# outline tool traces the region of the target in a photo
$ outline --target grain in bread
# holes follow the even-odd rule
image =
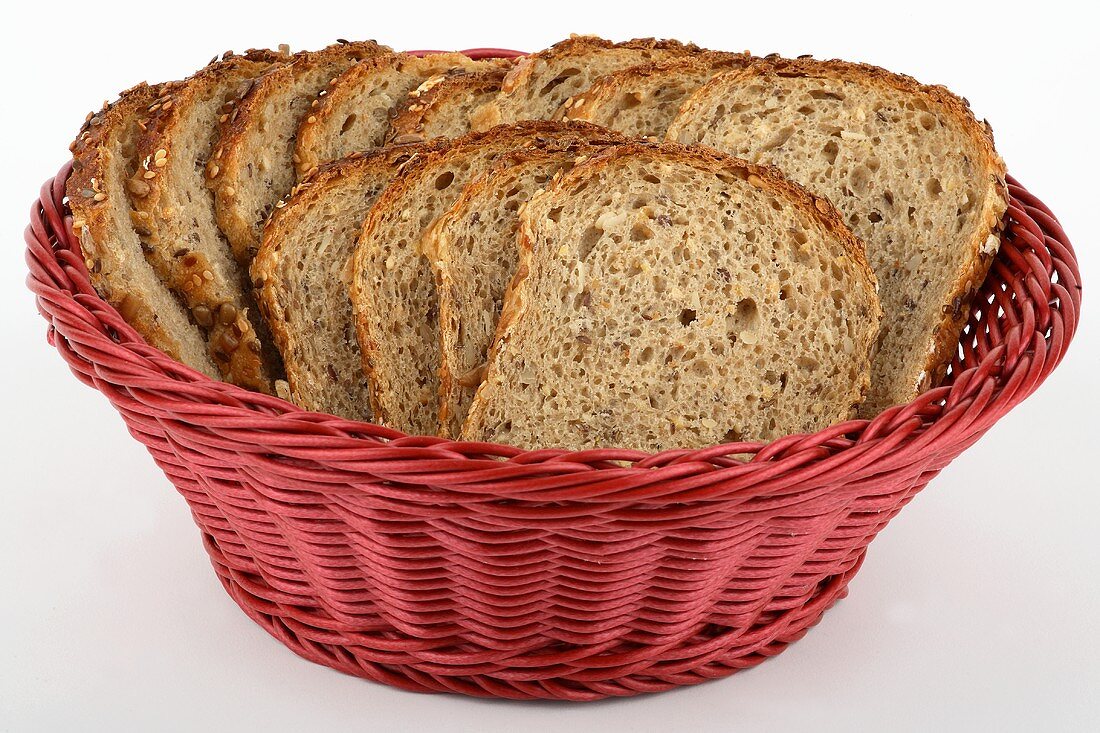
[[[495,98],[507,73],[505,69],[494,69],[489,71],[462,73],[445,77],[435,77],[427,81],[411,93],[403,105],[398,108],[391,123],[388,138],[390,142],[428,140],[439,137],[456,138],[470,131],[470,117],[474,110]]]
[[[491,101],[480,106],[471,114],[471,128],[479,132],[493,126],[526,119],[560,119],[564,111],[563,107],[572,96],[586,89],[596,78],[620,69],[648,62],[698,53],[702,50],[693,45],[670,40],[638,39],[616,44],[594,36],[573,36],[543,51],[521,58],[504,79],[500,93]]]
[[[247,268],[261,241],[263,224],[275,204],[289,192],[296,180],[293,158],[298,123],[312,103],[329,82],[355,63],[391,50],[372,41],[340,43],[315,52],[297,53],[290,63],[277,68],[259,78],[221,123],[218,143],[206,167],[207,184],[214,192],[219,227],[227,238],[239,263]]]
[[[150,107],[150,116],[137,147],[138,165],[129,184],[135,211],[134,217],[147,257],[163,281],[180,295],[207,338],[208,350],[225,379],[241,386],[270,393],[283,368],[252,298],[247,271],[241,268],[217,225],[213,194],[205,185],[203,170],[215,144],[219,117],[231,114],[237,100],[262,73],[289,59],[286,54],[256,49],[241,56],[226,54],[183,82],[169,85]]]
[[[866,243],[869,259],[878,277],[885,314],[878,353],[872,369],[872,388],[860,414],[870,418],[893,404],[905,403],[943,378],[969,311],[969,301],[980,286],[999,245],[998,229],[1006,207],[1005,170],[988,130],[975,120],[966,103],[941,87],[924,86],[910,78],[867,65],[805,58],[760,60],[740,70],[716,76],[688,99],[668,132],[668,139],[711,146],[741,157],[778,166],[787,176],[835,203],[854,233]]]
[[[701,54],[633,66],[597,78],[587,90],[575,96],[565,114],[566,119],[589,122],[611,128],[628,135],[663,139],[670,124],[685,100],[715,74],[741,67],[752,58],[747,54],[707,52]]]
[[[555,175],[602,149],[584,143],[559,150],[529,150],[503,156],[485,173],[468,183],[455,204],[437,220],[426,235],[424,248],[435,270],[437,295],[439,302],[440,354],[440,421],[443,437],[457,438],[485,369],[489,347],[497,327],[505,291],[515,273],[519,256],[516,241],[520,209],[532,194],[544,187]]]
[[[520,266],[506,298],[486,377],[470,409],[462,434],[464,439],[496,441],[532,449],[618,447],[653,450],[772,439],[787,434],[818,430],[852,416],[866,386],[880,312],[873,277],[859,244],[830,205],[784,179],[776,170],[750,164],[697,147],[633,143],[613,148],[573,168],[529,201],[520,218]]]
[[[100,295],[152,346],[207,376],[218,378],[219,371],[208,355],[203,334],[190,320],[186,311],[144,257],[141,242],[131,220],[132,207],[126,185],[137,166],[136,147],[148,110],[160,93],[160,87],[141,84],[122,94],[116,102],[89,117],[71,148],[73,155],[73,170],[65,185],[73,218],[73,232],[79,241],[92,284]]]
[[[407,166],[374,203],[365,221],[353,261],[351,288],[359,338],[369,382],[372,408],[378,421],[410,434],[434,434],[439,431],[438,410],[439,377],[438,310],[432,269],[422,250],[422,240],[430,224],[456,201],[464,185],[502,154],[525,147],[554,148],[580,142],[621,141],[619,134],[584,123],[526,122],[460,137],[444,149],[427,154]]]
[[[285,363],[291,401],[306,409],[361,420],[372,419],[368,391],[345,274],[367,210],[403,164],[432,148],[425,145],[399,145],[353,155],[320,167],[295,188],[293,195],[275,209],[265,228],[265,237],[251,268],[259,303],[272,330]]]
[[[435,53],[422,56],[396,53],[377,56],[350,67],[328,85],[324,94],[317,98],[299,123],[294,157],[299,180],[313,168],[325,162],[338,159],[352,152],[364,151],[384,145],[394,111],[404,104],[409,94],[430,79],[441,78],[458,73],[479,71],[500,67],[498,60],[475,61],[459,53]]]

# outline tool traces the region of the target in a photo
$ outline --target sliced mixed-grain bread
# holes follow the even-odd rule
[[[348,261],[354,250],[363,221],[371,205],[404,163],[432,148],[426,145],[396,145],[356,154],[320,167],[296,187],[292,196],[278,205],[266,224],[263,243],[251,267],[257,299],[272,330],[285,364],[291,400],[305,409],[365,420],[372,419],[369,397],[346,279]]]
[[[299,180],[313,168],[325,162],[338,159],[352,152],[364,151],[383,145],[390,127],[390,121],[397,108],[404,104],[409,94],[430,79],[465,72],[473,72],[497,68],[502,64],[495,60],[475,61],[460,53],[435,53],[422,56],[394,53],[375,57],[350,67],[328,85],[299,123],[294,159]]]
[[[258,75],[289,59],[286,54],[257,49],[240,56],[227,54],[184,81],[167,86],[149,108],[150,117],[136,149],[138,164],[129,185],[135,211],[134,220],[148,259],[164,282],[180,296],[208,340],[208,350],[226,381],[269,393],[282,370],[278,356],[253,301],[247,272],[241,268],[217,225],[213,193],[206,187],[203,172],[214,146],[220,117],[231,113],[236,101]]]
[[[543,188],[553,176],[604,148],[583,143],[559,150],[527,150],[500,157],[487,172],[468,183],[455,204],[435,222],[425,237],[424,249],[435,270],[439,313],[440,343],[440,422],[443,436],[457,439],[474,395],[484,375],[489,347],[496,329],[506,288],[514,275],[519,258],[516,240],[520,208],[535,192]]]
[[[144,256],[140,239],[131,222],[131,205],[126,185],[137,166],[136,147],[148,109],[160,93],[159,87],[141,84],[121,94],[117,101],[89,117],[71,148],[73,155],[73,170],[65,186],[73,219],[73,233],[79,240],[93,287],[148,343],[175,359],[213,378],[218,378],[219,372],[207,354],[205,339],[174,295],[159,278]]]
[[[616,147],[575,167],[530,200],[520,218],[520,266],[505,302],[486,377],[475,398],[462,433],[465,439],[498,441],[530,449],[557,446],[574,449],[614,447],[654,450],[772,439],[788,434],[815,431],[852,416],[866,388],[880,312],[873,274],[858,243],[831,205],[783,178],[775,169],[754,165],[701,148],[638,142]]]
[[[649,63],[620,70],[597,78],[587,90],[575,96],[565,113],[565,119],[584,121],[605,126],[632,136],[663,139],[670,124],[685,100],[715,74],[742,67],[752,58],[747,54],[708,52],[692,56]]]
[[[638,39],[616,44],[595,36],[573,36],[545,50],[519,59],[503,81],[501,91],[493,100],[480,106],[471,115],[471,129],[481,131],[496,125],[526,119],[560,119],[563,107],[572,96],[588,88],[596,78],[615,71],[647,62],[700,53],[703,49],[671,40]]]
[[[359,61],[392,51],[372,41],[337,44],[318,51],[297,53],[291,61],[258,78],[220,125],[219,138],[206,168],[207,185],[214,191],[219,226],[227,238],[239,263],[246,268],[260,245],[263,224],[274,205],[290,191],[296,181],[293,157],[298,124],[318,94],[334,78]]]
[[[439,353],[438,310],[432,267],[422,251],[422,240],[429,226],[454,203],[466,183],[484,171],[497,156],[519,149],[564,147],[581,142],[614,144],[623,137],[606,129],[580,123],[526,122],[468,135],[409,164],[381,194],[367,215],[353,261],[351,291],[364,365],[369,380],[371,403],[376,420],[410,434],[434,434],[438,432]]]
[[[430,140],[439,137],[456,138],[470,131],[470,116],[476,108],[494,99],[499,92],[507,70],[502,68],[488,71],[464,73],[444,77],[438,76],[427,80],[409,95],[404,104],[397,109],[388,133],[388,141],[395,142]]]
[[[687,100],[668,132],[669,139],[711,146],[744,158],[777,165],[787,176],[834,203],[856,235],[865,242],[869,259],[877,275],[885,314],[879,348],[872,370],[872,387],[860,415],[870,418],[892,405],[904,403],[942,379],[969,313],[969,301],[984,279],[999,244],[1000,219],[1006,208],[1005,167],[995,150],[989,129],[976,121],[965,102],[947,91],[872,66],[836,61],[770,59],[715,77]]]

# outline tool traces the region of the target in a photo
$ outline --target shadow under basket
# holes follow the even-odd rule
[[[1061,360],[1078,324],[1081,290],[1074,253],[1052,212],[1011,178],[1003,244],[975,301],[945,384],[870,421],[854,420],[811,435],[654,454],[624,450],[524,452],[504,445],[451,442],[301,410],[287,402],[209,379],[148,346],[92,288],[63,198],[69,165],[44,185],[26,234],[29,285],[49,326],[48,337],[80,380],[105,394],[189,504],[218,578],[246,614],[295,653],[338,670],[406,689],[492,697],[585,700],[658,691],[726,676],[776,655],[804,634],[846,592],[870,541],[931,478],[1041,384]]]

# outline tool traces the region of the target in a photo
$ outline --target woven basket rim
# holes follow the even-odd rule
[[[562,474],[578,474],[574,493],[557,489],[549,499],[622,502],[628,497],[616,491],[615,480],[632,476],[634,500],[646,494],[637,488],[639,471],[648,473],[646,484],[655,487],[675,479],[708,474],[698,487],[740,476],[764,476],[788,469],[881,473],[885,462],[902,447],[936,453],[947,427],[966,422],[981,432],[1030,394],[1060,362],[1078,325],[1081,295],[1080,277],[1074,252],[1054,214],[1009,175],[1010,206],[1006,216],[1006,234],[1030,239],[1027,257],[1003,246],[989,274],[1001,267],[1023,268],[1028,285],[999,295],[981,291],[974,303],[1011,296],[1026,314],[1003,329],[997,323],[989,335],[991,347],[979,363],[961,369],[957,354],[950,383],[925,392],[910,404],[893,406],[872,420],[849,420],[816,433],[788,435],[769,443],[742,442],[697,449],[673,449],[657,453],[613,448],[573,451],[558,449],[525,450],[501,444],[451,441],[433,436],[411,436],[381,425],[306,411],[284,400],[211,379],[152,348],[93,290],[62,199],[71,161],[43,185],[27,234],[28,285],[37,297],[40,311],[51,323],[47,337],[54,346],[59,335],[87,361],[107,356],[115,366],[125,363],[125,373],[103,375],[105,383],[125,385],[139,399],[150,398],[140,390],[151,389],[162,403],[164,386],[171,385],[168,408],[188,423],[215,426],[238,425],[266,431],[270,445],[286,447],[283,457],[309,460],[311,450],[346,450],[349,467],[374,459],[419,461],[416,471],[399,471],[401,480],[441,484],[451,489],[508,498],[507,486],[510,479],[554,478],[559,485]],[[1037,338],[1045,342],[1046,352],[1038,364],[1031,358]],[[54,262],[43,262],[42,243],[50,242]],[[973,310],[963,340],[974,338],[969,330],[978,327]],[[75,317],[61,321],[48,311],[62,311]],[[1043,323],[1034,316],[1037,309],[1048,314]],[[500,48],[468,51],[501,54]]]

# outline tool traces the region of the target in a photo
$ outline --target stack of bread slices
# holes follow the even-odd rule
[[[970,309],[997,249],[1006,202],[1005,173],[988,128],[952,93],[866,64],[712,51],[675,41],[640,39],[620,43],[578,35],[528,57],[475,59],[456,53],[403,54],[369,40],[291,54],[287,48],[223,55],[184,81],[137,85],[88,119],[72,148],[75,165],[67,186],[74,227],[94,286],[151,345],[212,378],[284,397],[306,409],[381,423],[405,432],[537,448],[623,447],[649,451],[762,441],[819,429],[909,401],[944,378]]]

